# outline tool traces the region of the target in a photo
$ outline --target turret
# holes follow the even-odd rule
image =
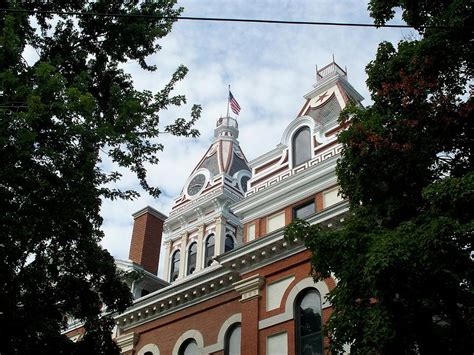
[[[243,198],[247,190],[247,183],[251,176],[247,160],[241,149],[237,139],[239,135],[238,122],[234,117],[221,117],[217,120],[212,143],[189,176],[180,194],[175,200],[171,213],[165,223],[164,228],[166,234],[165,243],[165,265],[164,278],[171,282],[176,281],[212,266],[213,258],[229,250],[242,243],[242,230],[240,220],[229,211],[229,206]]]

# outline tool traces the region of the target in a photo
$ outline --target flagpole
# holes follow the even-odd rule
[[[228,98],[227,102],[228,100],[227,111],[227,116],[225,117],[229,117],[229,113],[230,99],[230,83],[228,86]]]

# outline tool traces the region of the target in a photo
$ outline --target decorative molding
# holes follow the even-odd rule
[[[315,156],[310,160],[305,163],[294,168],[288,168],[274,176],[270,176],[268,179],[264,179],[256,185],[252,185],[252,180],[249,181],[252,187],[247,191],[246,196],[247,198],[255,194],[275,185],[277,183],[294,176],[297,175],[303,171],[314,167],[329,159],[339,155],[342,148],[342,144],[338,144],[335,146],[327,147],[331,149],[325,149],[324,145],[322,146],[318,146],[318,149],[324,150]],[[332,141],[325,138],[323,139],[327,140],[323,143],[326,145],[331,145]],[[255,179],[259,176],[254,176]],[[318,138],[319,136],[317,133],[316,135]],[[321,137],[325,137],[322,134]],[[331,140],[335,141],[335,138]]]
[[[302,291],[307,288],[313,288],[317,289],[320,294],[322,303],[322,310],[331,306],[331,305],[327,300],[327,296],[329,292],[329,289],[327,285],[324,281],[319,281],[315,283],[312,277],[308,277],[300,281],[293,287],[289,293],[285,303],[285,312],[259,321],[259,329],[263,329],[285,322],[294,318],[294,303],[298,294]]]
[[[229,317],[222,325],[219,331],[217,341],[216,343],[208,346],[203,349],[203,350],[205,354],[209,354],[220,351],[224,350],[225,344],[225,336],[229,328],[235,324],[236,323],[241,323],[242,321],[242,316],[240,312]]]
[[[247,243],[224,254],[216,256],[216,260],[223,266],[240,274],[254,271],[260,268],[298,253],[306,249],[301,239],[289,240],[284,239],[284,228],[280,229]],[[307,217],[306,221],[311,224],[317,224],[327,228],[337,228],[344,219],[349,209],[347,201],[342,201],[338,203]]]
[[[153,344],[148,344],[144,346],[138,351],[137,355],[145,355],[146,352],[150,352],[154,355],[160,355],[160,351],[157,345]]]
[[[197,330],[193,329],[187,331],[180,336],[176,342],[172,352],[172,355],[178,355],[179,350],[181,345],[187,340],[190,339],[194,339],[196,342],[198,349],[201,354],[203,353],[204,343],[203,337],[201,333]]]
[[[132,332],[130,333],[124,334],[117,337],[115,340],[117,344],[120,348],[121,349],[121,353],[124,353],[133,350],[134,347],[138,341],[139,337],[139,333]]]
[[[115,315],[116,324],[124,331],[162,317],[180,310],[205,301],[218,295],[231,291],[235,281],[241,278],[235,271],[226,269],[217,263],[174,282],[170,285],[137,300],[124,313]]]
[[[238,216],[243,217],[242,223],[245,224],[255,219],[270,215],[274,211],[281,209],[299,201],[304,198],[337,184],[337,177],[334,169],[337,161],[338,155],[333,155],[318,164],[308,167],[294,175],[290,176],[288,171],[286,177],[281,181],[272,185],[269,183],[269,187],[251,195],[247,196],[245,200],[235,203],[232,207],[233,212]]]
[[[135,219],[147,213],[148,213],[154,216],[163,221],[167,219],[168,217],[159,211],[155,209],[150,206],[146,206],[146,207],[132,214],[132,217]]]
[[[249,301],[250,300],[262,296],[260,291],[265,281],[264,277],[257,274],[245,279],[237,282],[233,284],[235,290],[241,294],[241,302]]]

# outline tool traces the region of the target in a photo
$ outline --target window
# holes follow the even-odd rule
[[[207,238],[205,244],[205,267],[207,267],[211,265],[213,261],[214,253],[215,239],[214,234],[210,234]]]
[[[241,355],[241,323],[236,323],[229,328],[226,333],[224,343],[224,355]]]
[[[243,176],[240,180],[241,189],[245,192],[243,193],[247,192],[248,186],[248,182],[250,179],[250,177],[248,176]]]
[[[175,251],[172,257],[171,266],[170,278],[170,282],[172,282],[176,280],[178,278],[179,274],[180,255],[180,251],[178,250],[176,251]]]
[[[192,274],[195,270],[196,269],[197,249],[197,243],[195,242],[193,242],[190,246],[188,250],[188,254],[187,271],[187,275],[188,275]]]
[[[278,334],[273,334],[267,337],[267,346],[266,353],[267,355],[282,354],[288,354],[288,337],[287,332],[283,332]]]
[[[311,159],[311,133],[309,127],[305,126],[296,131],[294,135],[292,141],[293,163],[293,168]]]
[[[253,224],[250,224],[247,228],[247,242],[249,242],[255,239],[256,230],[254,222]]]
[[[266,230],[267,228],[267,233],[269,233],[285,226],[285,215],[284,211],[279,213],[272,216],[268,217],[267,221],[267,225]]]
[[[199,352],[197,344],[195,340],[193,339],[189,339],[183,343],[179,349],[178,355],[195,355],[199,354]]]
[[[227,234],[225,240],[225,247],[224,252],[227,252],[233,249],[234,249],[234,240],[231,235]]]
[[[323,355],[323,349],[322,322],[321,303],[321,299],[317,290],[313,289],[306,289],[298,297],[295,304],[296,330],[296,346],[297,354],[302,355]]]
[[[339,202],[343,200],[342,196],[339,195],[339,187],[338,187],[328,190],[323,193],[323,207],[326,208]]]
[[[151,292],[145,289],[142,289],[141,292],[141,297],[142,297],[147,295]]]
[[[315,205],[314,200],[305,204],[298,206],[293,209],[293,219],[303,219],[308,216],[315,212]]]

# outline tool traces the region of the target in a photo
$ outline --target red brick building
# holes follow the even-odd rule
[[[151,355],[166,354],[323,354],[326,342],[321,331],[331,312],[331,306],[324,297],[338,283],[332,277],[316,284],[310,275],[310,255],[300,240],[286,241],[283,237],[284,227],[297,217],[329,227],[337,227],[348,210],[347,202],[341,200],[338,194],[335,166],[340,150],[336,135],[341,129],[337,120],[340,112],[350,100],[359,102],[363,99],[348,82],[346,72],[334,62],[316,72],[316,83],[311,91],[305,95],[306,102],[296,118],[290,121],[275,149],[249,162],[238,144],[238,124],[234,118],[224,117],[217,121],[213,142],[186,182],[168,218],[149,206],[136,213],[128,267],[135,269],[142,267],[145,278],[131,286],[136,298],[134,305],[122,314],[116,316],[116,330],[114,334],[123,354]],[[164,280],[159,280],[156,275],[163,230],[164,234],[165,261]]]

